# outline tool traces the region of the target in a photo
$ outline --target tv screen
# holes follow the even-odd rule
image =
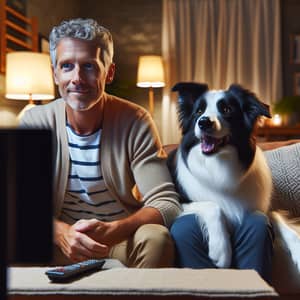
[[[52,185],[52,179],[53,173],[51,131],[38,129],[0,129],[0,190],[1,196],[0,207],[2,235],[1,238],[1,247],[3,251],[6,248],[7,252],[1,254],[6,263],[45,263],[50,261],[52,257],[52,200],[53,196]],[[6,247],[2,246],[5,240]]]

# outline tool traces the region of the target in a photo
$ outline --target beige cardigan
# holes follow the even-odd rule
[[[102,100],[103,108],[103,122],[101,138],[101,164],[103,177],[107,187],[116,200],[120,201],[128,212],[132,213],[144,206],[153,207],[159,210],[167,227],[171,225],[176,216],[182,211],[177,194],[166,165],[166,155],[163,149],[154,124],[147,111],[135,104],[105,93]],[[21,127],[32,128],[49,128],[53,130],[54,162],[54,195],[55,216],[59,218],[67,184],[69,165],[69,154],[66,130],[65,103],[63,99],[58,99],[48,104],[37,106],[27,111],[21,121]]]

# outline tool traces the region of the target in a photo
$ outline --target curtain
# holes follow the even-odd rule
[[[164,92],[162,110],[162,137],[163,143],[178,143],[180,139],[176,111],[176,95],[170,92],[173,85],[180,81],[189,81],[204,82],[208,84],[210,89],[226,89],[232,83],[238,83],[256,93],[260,100],[271,105],[281,98],[282,94],[281,65],[281,41],[280,0],[163,0],[162,52],[165,64],[166,80],[166,86]]]

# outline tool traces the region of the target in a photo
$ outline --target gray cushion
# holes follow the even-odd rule
[[[269,297],[277,295],[273,288],[263,281],[255,271],[251,270],[207,269],[198,270],[190,269],[177,269],[173,268],[151,269],[115,268],[108,270],[97,272],[67,284],[51,283],[45,275],[46,268],[19,268],[13,267],[8,269],[8,295],[96,295],[100,296],[107,295],[145,295],[168,296],[177,296],[181,295],[188,296],[227,297],[243,297],[243,298],[264,296]]]
[[[282,147],[264,152],[271,170],[274,185],[272,199],[272,209],[276,209],[288,210],[291,216],[298,217],[300,216],[300,143]]]

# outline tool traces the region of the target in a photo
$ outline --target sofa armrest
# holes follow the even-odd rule
[[[274,149],[285,146],[291,145],[296,143],[300,143],[300,139],[292,139],[288,140],[280,141],[266,142],[262,142],[258,143],[258,145],[261,149],[265,151]]]
[[[285,146],[290,145],[297,143],[300,143],[300,139],[291,139],[289,140],[280,141],[266,142],[259,142],[258,145],[261,149],[265,151],[274,149]],[[178,144],[168,144],[166,145],[162,146],[168,155],[170,152],[178,147]]]

